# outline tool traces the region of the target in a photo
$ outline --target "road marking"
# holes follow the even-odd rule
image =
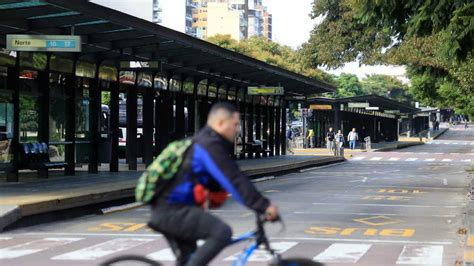
[[[382,159],[382,157],[374,157],[369,160],[371,161],[378,161]]]
[[[365,158],[365,156],[360,156],[353,158],[353,160],[361,160]]]
[[[0,237],[0,240],[3,241],[13,239],[10,237]]]
[[[439,155],[445,154],[441,152],[436,152],[438,153],[433,153]]]
[[[450,162],[453,160],[449,159],[442,159],[442,162]]]
[[[42,251],[59,246],[71,243],[83,239],[81,238],[43,238],[45,239],[36,240],[17,245],[1,249],[0,250],[0,259],[8,259],[15,258],[23,256],[28,255]]]
[[[380,206],[393,207],[401,207],[420,208],[459,208],[463,207],[463,205],[455,206],[449,206],[429,205],[410,205],[390,204],[368,204],[348,203],[329,203],[326,202],[322,203],[311,203],[314,205],[336,205],[345,206],[349,205],[356,206],[377,206],[382,207]]]
[[[60,255],[53,257],[52,260],[94,260],[111,254],[133,248],[146,243],[153,241],[153,239],[145,238],[117,238],[102,243]]]
[[[418,158],[408,158],[404,161],[414,161],[418,160]]]
[[[397,161],[400,159],[396,157],[391,157],[391,159],[390,157],[388,161]]]
[[[353,221],[354,221],[368,225],[374,226],[378,226],[392,224],[399,223],[402,221],[394,219],[381,215],[378,216],[367,217],[365,218],[353,219]]]
[[[274,257],[265,250],[258,249],[249,257],[248,261],[261,262],[265,261],[269,261]],[[272,242],[274,243],[270,243],[271,248],[274,250],[279,254],[281,254],[285,252],[293,247],[299,243],[297,242]],[[224,259],[224,261],[232,261],[236,260],[240,257],[241,253],[240,252],[235,254]]]
[[[459,155],[461,153],[448,153],[451,155]]]
[[[461,162],[471,162],[471,159],[462,159]]]
[[[443,246],[414,245],[406,245],[403,249],[397,260],[396,264],[407,264],[414,265],[412,264],[421,265],[442,265],[443,251]]]
[[[361,213],[353,212],[346,212],[343,214],[352,215],[377,215],[390,216],[399,217],[400,215],[401,214],[387,213],[373,213],[365,212]],[[452,214],[436,214],[434,215],[422,215],[422,217],[434,217],[449,218],[453,218],[457,216],[458,215]],[[293,214],[302,214],[300,215],[307,214],[328,214],[328,212],[307,211],[295,211],[297,212],[293,212]]]
[[[157,261],[176,261],[176,258],[171,248],[166,248],[161,250],[147,255],[148,258]]]
[[[369,250],[372,245],[370,244],[350,244],[336,243],[331,245],[321,253],[314,257],[312,260],[325,263],[357,263],[360,258]]]
[[[427,162],[430,162],[435,161],[435,158],[428,158],[423,161]]]
[[[145,234],[139,233],[140,234],[122,233],[73,233],[61,232],[57,233],[53,232],[48,232],[47,234],[43,233],[26,233],[23,235],[41,235],[41,236],[45,235],[66,236],[102,236],[123,237],[137,237],[137,236],[141,237],[145,237],[160,238],[164,236],[158,233],[149,234]]]
[[[447,179],[445,178],[443,178],[443,185],[446,185],[444,186],[448,185]]]

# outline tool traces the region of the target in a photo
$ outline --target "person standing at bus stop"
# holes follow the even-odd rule
[[[351,150],[354,150],[356,146],[356,142],[358,139],[358,133],[357,133],[355,128],[352,128],[352,129],[351,133],[350,131],[347,138],[349,143],[349,146]]]
[[[291,147],[292,146],[293,136],[293,132],[291,126],[288,126],[286,133],[286,143],[287,151],[292,154],[294,154],[294,153]]]
[[[334,133],[332,126],[326,134],[326,139],[327,147],[330,153],[332,153],[334,149],[335,143],[334,145],[335,135],[335,131]]]

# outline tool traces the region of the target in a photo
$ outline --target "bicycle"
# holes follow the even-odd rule
[[[232,265],[235,266],[242,266],[246,265],[251,255],[262,245],[266,251],[270,254],[272,258],[269,263],[270,266],[323,266],[323,264],[304,258],[294,258],[282,259],[280,255],[270,247],[270,243],[265,232],[264,225],[267,221],[263,216],[257,215],[256,230],[248,232],[234,238],[229,246],[248,240],[253,240],[254,242],[243,251]],[[135,255],[124,255],[115,257],[103,262],[100,266],[110,266],[117,265],[117,263],[128,263],[120,265],[127,265],[132,262],[138,263],[136,262],[146,263],[143,265],[156,266],[162,266],[159,262],[147,258],[143,256]],[[283,221],[279,218],[278,221],[282,224],[282,228],[285,228]]]

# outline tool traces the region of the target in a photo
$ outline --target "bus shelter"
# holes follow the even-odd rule
[[[366,95],[362,96],[335,99],[329,98],[310,98],[307,103],[312,115],[308,119],[309,128],[313,129],[316,135],[316,146],[321,147],[325,146],[325,136],[330,127],[336,132],[340,129],[345,136],[355,127],[359,135],[360,142],[366,137],[370,137],[372,142],[387,141],[394,141],[398,140],[402,118],[409,118],[411,128],[420,128],[424,126],[417,123],[425,123],[418,119],[414,119],[414,113],[420,110],[408,104],[402,103],[377,95]]]
[[[54,162],[64,162],[65,175],[73,175],[81,167],[86,167],[89,173],[97,173],[101,165],[107,164],[108,171],[117,172],[121,162],[126,162],[129,170],[137,170],[138,157],[147,165],[172,140],[191,136],[204,124],[211,104],[218,101],[231,101],[237,105],[241,113],[242,131],[235,149],[235,157],[252,158],[263,156],[276,156],[285,154],[286,96],[302,96],[335,90],[333,86],[305,76],[297,74],[132,16],[82,0],[6,1],[0,2],[0,125],[0,166],[8,181],[19,181],[19,171],[31,168],[32,160],[50,160]],[[74,52],[60,52],[48,50],[29,51],[7,50],[7,36],[13,34],[29,35],[36,45],[35,36],[67,35],[80,36],[81,50]],[[284,93],[275,95],[248,95],[248,87],[276,86],[284,88]],[[30,152],[39,152],[42,142],[48,147],[48,158],[28,157],[23,148],[30,145]],[[50,42],[54,47],[71,45],[64,42]],[[260,143],[260,149],[253,149],[252,143]],[[48,177],[46,172],[40,177]]]

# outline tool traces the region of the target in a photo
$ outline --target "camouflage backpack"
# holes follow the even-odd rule
[[[174,178],[179,170],[181,165],[183,162],[186,152],[192,143],[191,139],[185,139],[171,142],[148,167],[144,173],[139,178],[135,191],[135,195],[136,201],[149,204],[154,197],[158,186],[164,185]]]

